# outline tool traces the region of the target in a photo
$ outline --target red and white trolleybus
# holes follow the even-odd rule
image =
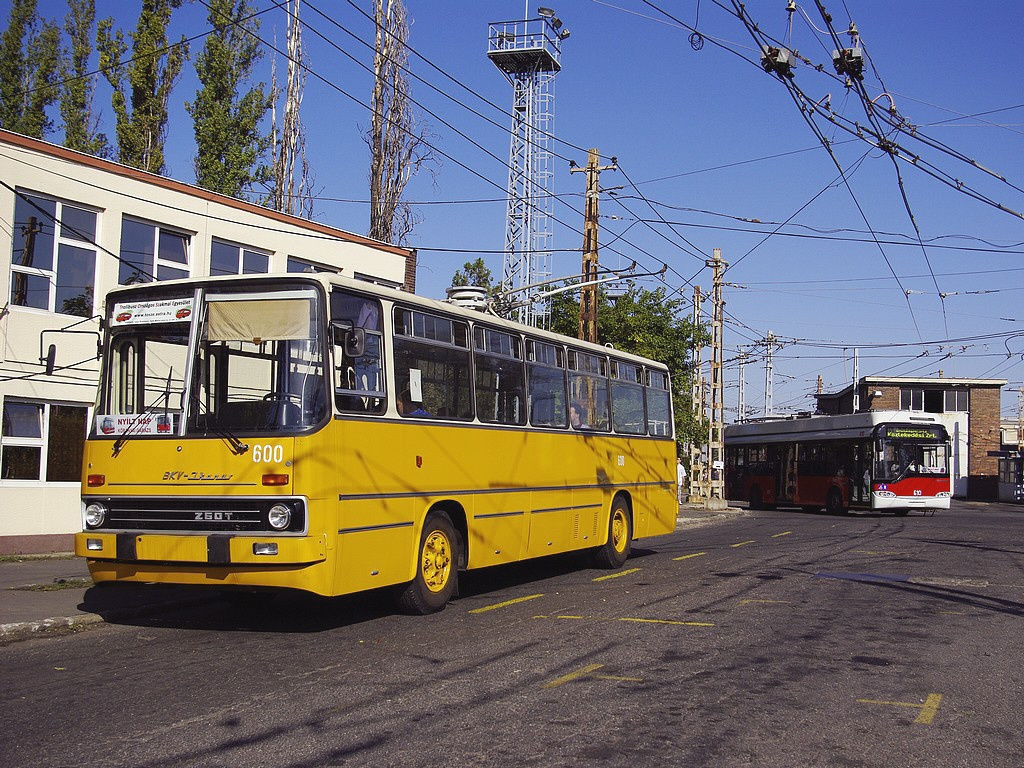
[[[951,454],[947,431],[936,415],[903,411],[873,411],[849,415],[799,417],[728,425],[724,433],[726,497],[730,500],[748,502],[753,509],[787,504],[839,514],[849,509],[882,510],[905,516],[911,509],[949,509],[951,493]]]

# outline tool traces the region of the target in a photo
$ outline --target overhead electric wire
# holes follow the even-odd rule
[[[911,206],[899,166],[892,153],[887,152],[895,173],[903,205],[914,230],[934,286],[940,300],[946,335],[949,334],[944,297],[938,284],[928,252],[921,238],[921,233]],[[852,84],[852,89],[858,96],[867,117],[878,134],[882,134],[882,129],[876,120],[874,105],[864,89],[862,76],[851,76],[848,81]],[[821,0],[814,0],[838,51],[844,50],[842,43],[832,24],[831,16],[827,13]],[[884,88],[880,75],[875,70],[875,75]],[[860,36],[856,38],[860,43]],[[851,30],[854,29],[851,21]]]
[[[804,111],[800,102],[807,99],[792,83],[790,78],[779,76],[778,78],[786,88],[787,92],[793,100],[801,116],[821,143],[837,168],[845,186],[864,222],[870,231],[874,232],[865,212],[851,186],[848,180],[846,172],[832,150],[828,140],[821,133],[817,126]],[[757,26],[751,22],[747,16],[743,5],[736,0],[731,0],[737,15],[755,41],[761,44],[761,40]],[[906,291],[882,246],[875,237],[875,244],[901,290]],[[919,337],[920,331],[912,305],[907,294],[907,307]]]

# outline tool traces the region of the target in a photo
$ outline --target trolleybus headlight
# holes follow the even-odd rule
[[[102,525],[106,518],[107,510],[104,505],[97,503],[90,503],[85,510],[84,519],[87,527],[92,528],[96,528]]]
[[[941,498],[946,498],[951,496],[951,493],[947,491],[940,491],[935,494],[936,497]]]
[[[282,504],[275,504],[270,509],[268,513],[268,522],[271,527],[276,530],[284,530],[290,525],[292,517],[292,511],[289,506]]]
[[[880,497],[887,498],[896,498],[896,493],[889,491],[875,491],[875,494]]]

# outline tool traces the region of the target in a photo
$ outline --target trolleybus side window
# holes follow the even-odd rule
[[[522,342],[520,336],[477,326],[474,329],[476,395],[477,417],[483,422],[516,425],[524,425],[526,420],[525,397],[525,382],[522,357]]]
[[[331,321],[335,368],[333,387],[338,408],[346,412],[383,413],[386,407],[386,390],[382,360],[383,344],[380,302],[375,299],[335,289],[331,294]]]
[[[627,434],[645,434],[647,429],[645,418],[644,404],[643,371],[642,366],[612,360],[611,396],[612,416],[612,425],[615,432]]]
[[[610,426],[607,369],[608,364],[606,357],[569,349],[569,384],[570,402],[582,409],[581,418],[584,429],[608,432]]]
[[[673,433],[673,427],[671,414],[669,384],[668,376],[665,372],[647,370],[648,379],[646,391],[648,431],[651,435],[670,437]]]
[[[527,339],[527,364],[529,385],[530,421],[533,426],[554,427],[565,428],[568,422],[566,392],[566,382],[564,349],[553,344]]]
[[[468,326],[465,322],[408,308],[396,307],[394,313],[395,357],[395,372],[399,412],[404,417],[439,418],[468,420],[473,418],[470,356],[468,340]]]

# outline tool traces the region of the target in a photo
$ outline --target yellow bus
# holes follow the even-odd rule
[[[101,380],[83,463],[83,532],[76,535],[76,554],[86,557],[94,582],[126,581],[305,590],[325,597],[393,586],[401,609],[415,614],[441,610],[457,588],[457,572],[570,551],[591,550],[598,564],[614,569],[627,560],[633,539],[671,532],[676,524],[675,454],[669,372],[661,363],[507,321],[485,313],[334,275],[305,274],[247,276],[147,283],[117,289],[106,297]]]

